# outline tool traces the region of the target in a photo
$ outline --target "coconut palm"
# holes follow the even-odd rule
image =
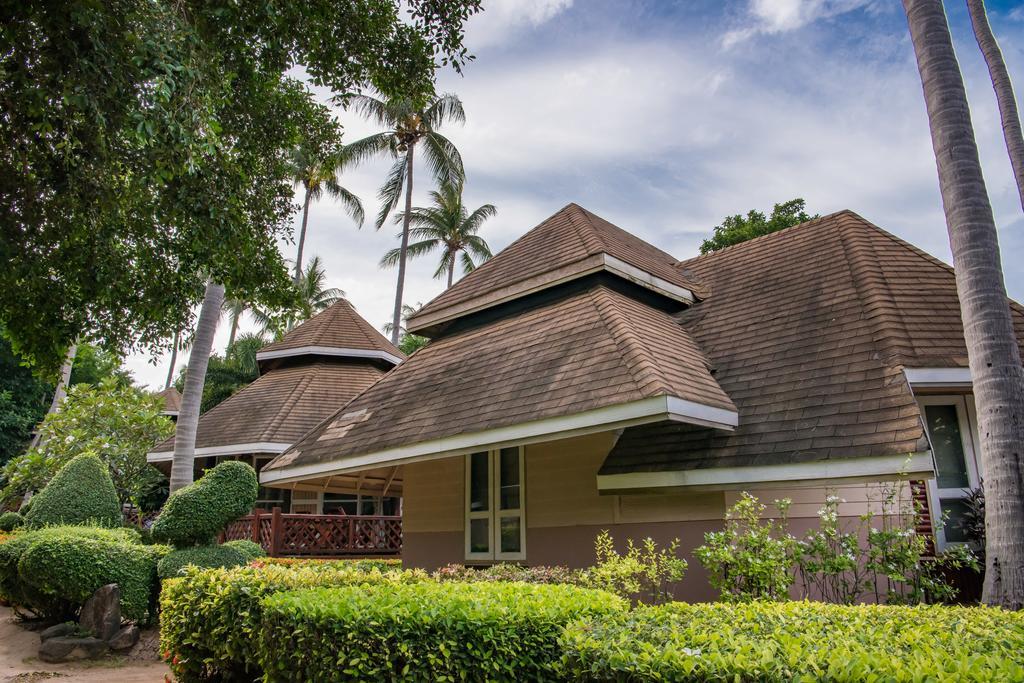
[[[225,298],[222,306],[224,311],[228,316],[229,322],[231,326],[229,335],[228,348],[233,344],[236,338],[239,325],[241,319],[248,307],[247,303],[239,299],[233,298]]]
[[[981,436],[981,464],[985,475],[986,505],[986,571],[982,601],[1012,609],[1024,608],[1024,483],[1021,445],[1024,441],[1024,375],[1002,274],[996,227],[982,172],[966,94],[941,0],[903,0],[922,83],[955,269],[955,274]]]
[[[1012,84],[1002,53],[989,23],[984,0],[966,0],[975,36],[988,66],[999,109],[1004,137],[1022,205],[1024,209],[1024,138]]]
[[[180,331],[175,331],[172,342],[171,355],[167,378],[165,384],[165,390],[169,388],[173,382],[174,372],[176,364],[178,350],[181,346]]]
[[[183,389],[181,405],[175,431],[175,441],[170,480],[170,493],[192,483],[194,471],[195,443],[206,373],[224,298],[224,285],[208,280],[193,342]]]
[[[465,116],[461,101],[454,93],[431,97],[424,107],[406,98],[391,98],[383,101],[367,95],[356,95],[351,100],[352,106],[363,115],[384,127],[385,131],[366,137],[347,146],[346,154],[355,162],[382,154],[389,155],[395,160],[378,194],[383,204],[374,223],[379,230],[401,199],[404,189],[406,218],[403,222],[402,239],[399,253],[396,293],[392,322],[392,342],[397,344],[400,326],[407,254],[412,206],[414,155],[416,147],[422,143],[424,157],[438,185],[443,187],[461,184],[464,174],[461,156],[453,143],[436,131],[447,122],[464,122]]]
[[[297,290],[296,297],[297,304],[291,308],[274,312],[252,309],[252,316],[262,327],[263,332],[270,334],[277,340],[297,325],[329,307],[345,297],[345,292],[338,288],[325,287],[326,275],[320,256],[313,256],[295,286]]]
[[[428,343],[429,339],[421,336],[409,333],[404,324],[400,329],[400,340],[397,345],[400,350],[408,356],[424,346]],[[402,321],[405,323],[422,308],[423,304],[421,301],[414,306],[403,304],[402,311]],[[389,322],[383,325],[382,329],[385,334],[391,334],[393,327],[393,323]]]
[[[353,164],[353,160],[346,152],[344,146],[340,151],[321,157],[303,144],[293,150],[290,160],[290,167],[295,185],[304,188],[302,220],[295,262],[294,282],[298,283],[302,274],[303,253],[311,201],[321,199],[324,195],[340,201],[345,211],[361,227],[365,219],[364,210],[359,198],[340,185],[339,178],[340,173]]]
[[[460,186],[445,186],[440,190],[429,193],[434,205],[430,207],[415,207],[408,215],[411,227],[410,238],[418,241],[408,244],[407,257],[412,259],[441,249],[441,259],[433,277],[437,280],[447,274],[447,288],[453,285],[456,261],[461,261],[463,273],[468,273],[492,256],[491,252],[485,240],[477,234],[485,220],[495,215],[497,211],[492,204],[484,204],[470,213],[462,202],[462,190]],[[401,257],[400,249],[393,249],[385,254],[380,263],[381,267],[394,267]],[[407,215],[405,211],[396,216],[396,222],[404,223]]]

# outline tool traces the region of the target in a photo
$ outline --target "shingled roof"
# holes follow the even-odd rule
[[[264,347],[256,354],[259,361],[275,358],[314,354],[319,355],[376,358],[396,364],[405,358],[404,354],[357,313],[347,300],[342,299],[290,331],[280,340]]]
[[[181,395],[175,387],[171,386],[155,394],[163,401],[163,407],[162,414],[175,416],[180,412]]]
[[[600,471],[601,475],[801,463],[876,456],[904,456],[929,450],[916,404],[903,368],[968,367],[953,268],[848,211],[844,211],[681,263],[709,285],[710,295],[677,318],[716,366],[715,379],[739,408],[739,425],[733,433],[668,423],[629,428],[623,433]],[[1024,309],[1011,302],[1018,338],[1024,340]]]
[[[550,435],[554,429],[584,429],[592,420],[610,429],[620,424],[671,418],[686,419],[729,429],[736,419],[734,405],[712,377],[707,360],[685,330],[669,315],[605,285],[596,285],[433,341],[322,424],[263,470],[264,482],[282,481],[313,468],[336,474],[367,460],[367,454],[375,454],[373,461],[389,464],[411,455],[477,447],[503,438],[502,428],[515,427]],[[570,422],[556,424],[553,419],[574,416]]]
[[[405,356],[379,334],[344,299],[319,314],[297,326],[280,340],[262,348],[257,354],[263,375],[201,416],[198,425],[196,446],[198,455],[220,455],[250,453],[280,453],[321,421],[376,381]],[[174,436],[154,448],[148,456],[151,461],[169,460],[174,450]]]
[[[669,297],[688,303],[704,295],[703,287],[693,276],[678,266],[674,257],[575,204],[570,204],[525,234],[422,308],[408,322],[408,330],[434,337],[442,323],[553,286],[600,271],[609,272]]]

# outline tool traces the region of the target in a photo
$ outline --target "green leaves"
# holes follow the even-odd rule
[[[811,216],[805,212],[805,200],[798,198],[774,206],[771,214],[768,218],[762,213],[752,209],[745,217],[739,214],[726,217],[721,224],[715,227],[712,237],[703,241],[700,247],[700,253],[705,254],[789,227],[818,217],[817,215]]]

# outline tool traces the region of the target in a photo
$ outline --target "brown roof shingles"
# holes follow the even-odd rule
[[[669,395],[733,411],[733,404],[713,379],[696,344],[671,317],[604,286],[596,287],[477,327],[443,337],[426,346],[305,437],[268,467],[279,468],[335,461],[344,466],[345,457],[552,417],[563,416],[659,395]]]
[[[287,333],[283,338],[260,349],[261,353],[294,349],[311,346],[345,348],[384,352],[404,360],[405,355],[358,314],[347,300],[342,299]]]
[[[767,464],[864,456],[908,454],[928,449],[915,400],[903,375],[903,367],[966,367],[966,352],[952,268],[847,211],[835,214],[682,263],[712,288],[709,297],[678,317],[716,367],[715,378],[739,408],[739,427],[731,434],[674,423],[627,428],[601,470],[601,474]],[[1013,304],[1019,339],[1024,339],[1024,314]]]

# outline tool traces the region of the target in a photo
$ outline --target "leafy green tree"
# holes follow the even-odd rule
[[[4,0],[0,52],[0,257],[0,316],[16,353],[51,373],[77,338],[102,339],[108,349],[122,353],[139,348],[165,348],[176,330],[189,329],[208,277],[249,301],[271,305],[287,296],[288,274],[275,242],[290,233],[294,204],[287,152],[299,142],[305,123],[316,114],[308,88],[284,74],[301,66],[313,84],[343,95],[370,85],[385,93],[402,93],[426,100],[439,64],[463,65],[468,57],[462,43],[464,21],[479,8],[479,0],[323,0],[251,3],[189,0],[71,0],[60,5]]]
[[[118,386],[123,387],[132,386],[133,378],[130,372],[122,367],[120,358],[98,346],[91,344],[79,344],[70,377],[70,385],[86,384],[97,386],[107,379],[113,379]]]
[[[407,254],[412,218],[412,205],[414,154],[416,147],[422,143],[425,159],[438,185],[442,187],[461,185],[464,179],[464,169],[460,153],[451,141],[436,131],[447,122],[464,122],[465,116],[461,101],[455,94],[446,94],[432,97],[424,103],[403,95],[382,100],[366,95],[358,95],[351,100],[357,111],[387,130],[349,144],[347,153],[357,162],[376,155],[389,155],[395,160],[378,194],[383,204],[375,221],[378,231],[401,199],[404,189],[405,209],[398,260],[398,274],[392,322],[392,343],[398,344],[402,307]]]
[[[173,433],[173,423],[159,412],[164,408],[159,398],[133,387],[120,384],[116,378],[106,378],[97,388],[83,383],[70,387],[62,410],[48,415],[41,426],[42,438],[38,447],[8,462],[1,474],[4,486],[1,498],[6,502],[18,499],[28,492],[41,490],[63,465],[80,454],[94,453],[108,466],[121,504],[138,505],[147,492],[164,477],[146,461],[146,454],[152,446]]]
[[[296,286],[295,305],[279,311],[269,311],[253,310],[253,317],[262,327],[264,332],[278,339],[299,324],[331,306],[345,297],[345,292],[338,288],[326,287],[326,273],[321,260],[318,256],[313,256]]]
[[[470,213],[462,202],[462,186],[445,186],[439,191],[432,191],[430,195],[435,205],[428,207],[416,207],[410,212],[409,223],[413,226],[410,232],[410,238],[418,240],[408,245],[407,256],[412,259],[441,249],[441,259],[434,274],[435,280],[447,275],[447,288],[453,285],[456,261],[461,262],[463,273],[469,273],[493,255],[485,240],[477,234],[485,221],[496,214],[497,210],[492,204],[482,205]],[[395,267],[401,258],[401,249],[393,249],[385,254],[380,263],[381,267]],[[404,223],[407,215],[404,211],[396,216],[396,223]]]
[[[700,253],[705,254],[755,238],[781,230],[818,217],[807,214],[805,210],[805,200],[798,198],[779,204],[775,204],[770,216],[766,217],[763,213],[753,210],[749,211],[745,217],[739,214],[726,217],[721,224],[715,227],[712,237],[703,241],[700,247]]]

